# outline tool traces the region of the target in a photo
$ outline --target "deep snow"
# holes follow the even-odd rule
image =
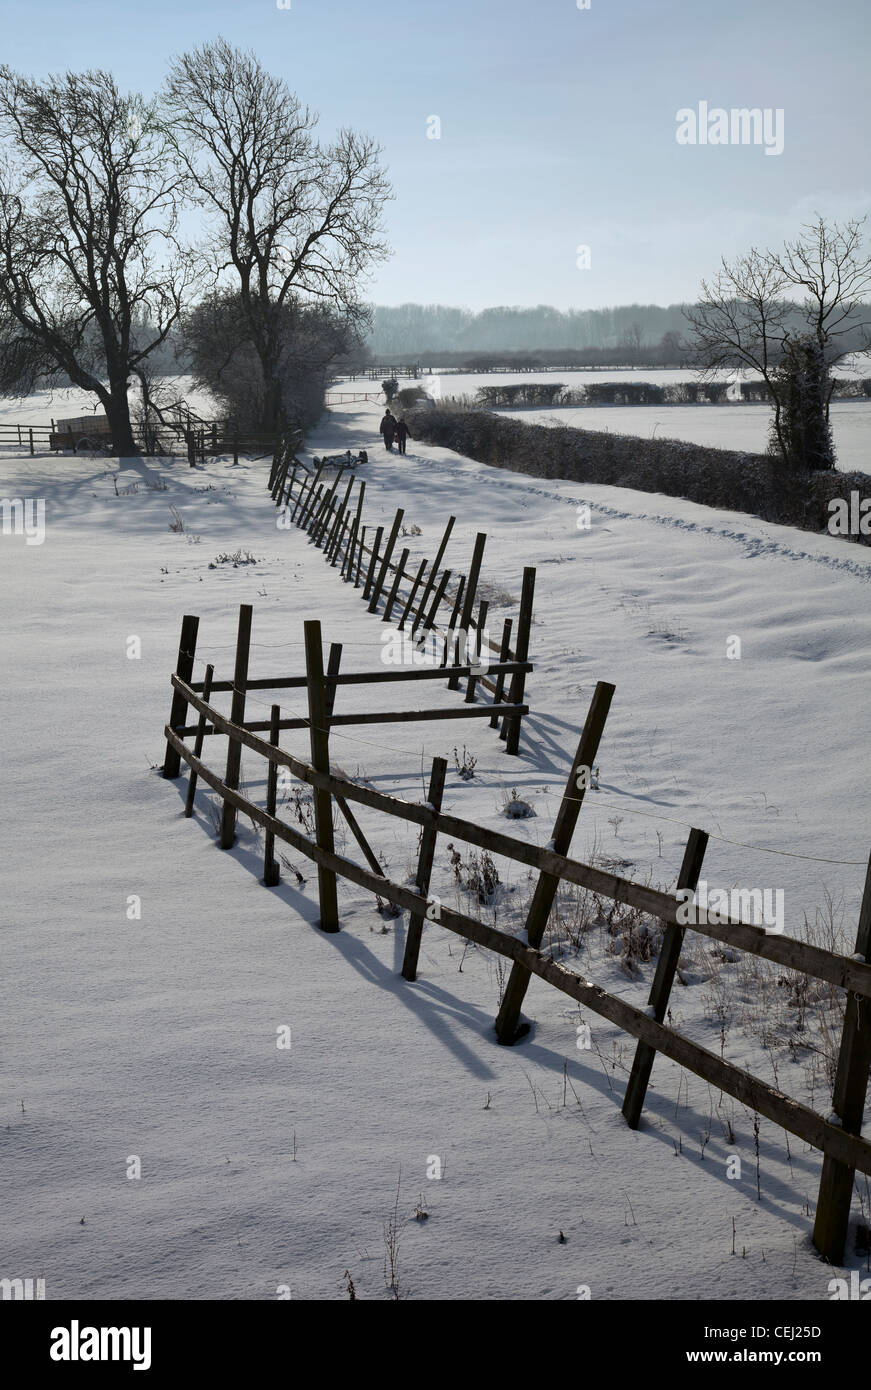
[[[122,475],[139,490],[117,497],[105,461],[3,458],[3,495],[46,498],[46,543],[3,536],[6,904],[3,1119],[3,1277],[46,1277],[47,1297],[208,1298],[342,1297],[347,1269],[361,1297],[386,1297],[383,1236],[401,1171],[399,1289],[415,1298],[573,1298],[588,1284],[593,1298],[826,1298],[829,1275],[809,1244],[820,1157],[763,1120],[758,1201],[751,1115],[662,1058],[656,1064],[644,1128],[629,1133],[618,1111],[634,1043],[536,980],[526,1002],[534,1033],[516,1049],[499,1049],[490,1032],[500,989],[493,959],[428,925],[417,984],[400,980],[404,919],[385,922],[365,894],[340,886],[343,932],[331,938],[316,930],[316,875],[263,888],[257,839],[245,821],[233,852],[217,849],[205,792],[191,821],[181,817],[186,784],[157,776],[181,614],[201,615],[199,657],[229,675],[239,602],[254,603],[254,675],[301,671],[303,618],[321,617],[325,640],[345,641],[347,667],[378,669],[384,628],[296,529],[280,530],[263,484],[267,462],[147,463]],[[630,861],[637,876],[672,885],[689,823],[714,832],[704,872],[709,882],[783,888],[790,933],[833,893],[851,949],[871,832],[867,815],[871,561],[859,547],[660,496],[522,478],[411,441],[404,462],[379,448],[376,406],[339,408],[326,417],[307,452],[368,447],[366,520],[375,525],[405,506],[412,559],[433,553],[449,512],[458,518],[447,561],[463,570],[477,529],[489,534],[483,574],[492,589],[491,632],[512,609],[524,563],[538,566],[530,703],[519,759],[511,759],[486,721],[341,730],[331,742],[336,764],[384,789],[419,800],[430,757],[467,745],[478,761],[471,782],[449,773],[446,807],[545,844],[595,680],[618,687],[600,754],[601,788],[583,807],[573,849]],[[799,1093],[808,1073],[787,1048],[788,1016],[767,1046],[741,1026],[738,977],[711,965],[710,944],[699,939],[686,987],[674,987],[675,1022],[713,1048],[721,1044],[710,999],[723,981],[735,1007],[723,1039],[724,1055]],[[583,968],[607,987],[643,1004],[653,964],[634,982],[594,944]],[[414,871],[415,840],[373,818],[365,826],[398,878]],[[519,927],[531,884],[504,865],[496,920]],[[397,686],[340,692],[339,709],[417,701]],[[536,807],[536,818],[506,825],[501,806],[514,787]],[[434,887],[454,893],[447,847],[440,843]],[[263,796],[262,764],[243,759],[248,790]],[[242,547],[257,565],[210,564]],[[592,504],[591,530],[577,529],[577,502]],[[591,1023],[593,1050],[575,1046],[580,1021]],[[727,1180],[727,1154],[743,1158],[742,1180]],[[170,504],[183,514],[185,534],[169,533]],[[458,701],[434,681],[426,701]],[[225,746],[210,739],[206,752],[220,768]],[[726,659],[727,639],[738,635],[742,659]],[[127,920],[130,896],[141,898],[142,920]],[[292,1028],[290,1051],[275,1046],[280,1027]],[[141,659],[127,659],[129,637],[141,637]],[[831,861],[771,855],[726,841]],[[830,1109],[822,1080],[810,1100]],[[132,1156],[141,1158],[141,1179],[126,1176]],[[144,487],[157,474],[169,490]]]

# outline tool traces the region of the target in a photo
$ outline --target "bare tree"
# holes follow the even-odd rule
[[[361,327],[367,316],[359,296],[359,280],[369,266],[388,254],[381,237],[380,212],[391,190],[379,162],[380,151],[370,138],[344,129],[330,145],[319,145],[314,134],[317,119],[283,81],[268,74],[253,53],[242,53],[220,38],[174,60],[164,93],[170,126],[202,205],[210,212],[214,235],[207,251],[217,289],[228,272],[236,277],[248,334],[263,375],[263,429],[279,429],[288,422],[282,377],[287,346],[282,310],[291,295],[327,306]]]
[[[640,360],[644,344],[642,327],[638,321],[633,321],[621,336],[618,346],[627,352],[632,365],[637,365]]]
[[[152,111],[139,97],[121,94],[112,76],[104,71],[72,72],[37,83],[4,67],[0,68],[0,135],[5,139],[5,159],[0,167],[0,387],[32,389],[39,380],[62,371],[74,385],[97,395],[110,422],[115,446],[123,456],[139,453],[132,433],[127,395],[131,372],[165,341],[193,278],[191,261],[175,234],[181,175],[171,161],[167,139]]]
[[[833,467],[834,461],[829,425],[829,406],[834,385],[831,368],[858,345],[866,347],[871,323],[863,297],[871,288],[871,253],[862,245],[864,219],[829,225],[820,216],[779,253],[754,249],[732,262],[723,261],[712,282],[703,281],[698,303],[683,310],[694,331],[693,349],[706,372],[741,365],[761,373],[774,404],[773,444],[784,460],[801,468]]]
[[[264,428],[266,381],[250,332],[239,288],[206,295],[184,319],[184,343],[189,354],[197,385],[207,390],[244,431],[257,431]],[[274,310],[281,376],[282,410],[303,430],[313,424],[322,413],[325,384],[337,364],[353,364],[361,350],[353,325],[335,311],[315,301],[302,301],[290,294]]]

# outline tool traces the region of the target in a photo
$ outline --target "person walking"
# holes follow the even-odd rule
[[[396,423],[396,434],[399,452],[402,456],[406,454],[406,442],[409,432],[407,425],[403,418]]]
[[[379,432],[383,435],[386,450],[392,452],[393,441],[396,430],[396,421],[391,412],[387,409],[379,427]]]

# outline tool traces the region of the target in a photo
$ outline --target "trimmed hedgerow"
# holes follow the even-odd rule
[[[714,507],[748,513],[769,521],[819,532],[827,530],[829,500],[857,490],[864,499],[871,494],[871,480],[867,474],[829,472],[808,476],[791,471],[775,456],[724,450],[666,438],[641,438],[560,426],[529,423],[473,408],[439,406],[410,413],[407,418],[414,439],[442,446],[483,463],[538,477],[602,484],[673,496]],[[869,544],[871,536],[848,537]]]

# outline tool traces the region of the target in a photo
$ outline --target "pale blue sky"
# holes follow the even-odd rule
[[[324,136],[345,124],[369,131],[380,143],[398,196],[384,211],[393,258],[376,272],[366,296],[388,305],[410,300],[483,307],[498,303],[591,307],[635,301],[664,303],[694,297],[700,276],[715,269],[719,256],[782,241],[816,210],[839,217],[871,211],[869,0],[591,0],[587,11],[570,0],[296,0],[280,11],[274,0],[122,2],[118,0],[2,0],[2,61],[32,74],[91,66],[110,67],[123,85],[151,92],[160,85],[168,56],[220,34],[255,53],[319,112]],[[705,100],[711,106],[784,108],[785,152],[772,158],[757,146],[678,146],[675,112]],[[591,269],[577,269],[576,247],[591,247]],[[440,117],[441,139],[427,139],[427,117]]]

